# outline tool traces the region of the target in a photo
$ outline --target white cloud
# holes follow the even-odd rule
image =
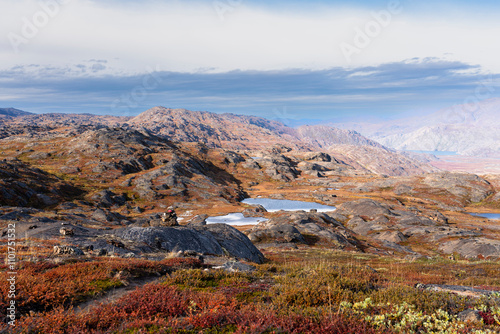
[[[461,21],[449,21],[443,13],[442,19],[436,15],[429,19],[404,12],[391,18],[391,23],[372,39],[369,46],[364,47],[347,62],[339,47],[341,43],[353,43],[357,28],[364,30],[373,19],[369,12],[336,8],[325,9],[320,12],[284,13],[252,7],[244,2],[227,12],[222,20],[210,1],[199,3],[146,1],[142,3],[102,2],[86,0],[73,0],[60,7],[57,13],[25,44],[19,45],[20,52],[16,55],[9,45],[7,36],[11,33],[22,35],[23,24],[42,11],[39,2],[27,0],[1,0],[0,11],[8,14],[0,23],[0,34],[4,37],[0,44],[0,67],[7,68],[21,64],[41,64],[59,66],[71,66],[92,58],[105,59],[109,62],[99,68],[98,74],[144,72],[147,67],[157,67],[170,71],[194,71],[213,67],[218,71],[241,69],[267,70],[289,68],[321,69],[339,66],[346,67],[374,65],[418,57],[443,57],[447,54],[452,54],[453,59],[482,66],[484,70],[500,73],[496,37],[500,35],[500,22],[472,17]]]

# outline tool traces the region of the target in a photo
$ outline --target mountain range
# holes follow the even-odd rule
[[[127,124],[135,128],[142,127],[158,134],[162,134],[175,141],[186,142],[200,142],[214,146],[230,149],[259,150],[266,149],[273,145],[284,145],[296,151],[303,152],[324,151],[332,154],[339,159],[363,171],[391,175],[401,175],[420,174],[436,169],[400,154],[364,137],[355,131],[340,129],[329,126],[320,125],[291,128],[279,122],[258,117],[229,114],[219,114],[181,109],[172,109],[161,107],[155,107],[144,112],[128,121]]]
[[[260,117],[229,114],[217,114],[204,111],[191,111],[183,109],[173,109],[162,107],[154,107],[134,117],[105,116],[88,114],[32,114],[16,110],[17,116],[9,116],[0,130],[0,138],[23,134],[31,137],[42,131],[50,131],[59,128],[74,128],[74,132],[79,132],[88,127],[116,127],[134,130],[146,130],[155,135],[160,135],[174,142],[203,144],[208,147],[252,151],[267,150],[277,145],[296,152],[325,152],[363,172],[391,175],[410,175],[436,171],[432,166],[399,153],[363,136],[357,132],[323,125],[303,126],[296,128],[289,127],[279,122],[265,119]]]
[[[422,151],[442,151],[455,152],[460,155],[471,156],[500,158],[500,98],[494,98],[478,102],[458,105],[440,110],[432,114],[424,116],[417,116],[388,121],[370,122],[351,122],[339,124],[331,124],[338,127],[353,129],[374,140],[388,147],[399,150]]]
[[[0,118],[10,117],[14,117],[21,116],[30,115],[31,113],[20,110],[13,108],[0,108]]]

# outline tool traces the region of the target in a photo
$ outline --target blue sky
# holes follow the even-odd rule
[[[20,0],[0,0],[0,12],[8,14],[0,22],[0,107],[12,107],[35,112],[83,112],[133,116],[155,105],[261,116],[280,119],[293,123],[302,119],[342,121],[351,118],[393,118],[403,115],[431,112],[455,104],[500,96],[499,76],[500,72],[498,37],[500,33],[500,5],[493,1],[418,1],[414,0],[386,1],[252,1],[246,0],[164,1]]]

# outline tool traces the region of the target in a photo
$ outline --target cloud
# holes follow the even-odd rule
[[[221,72],[236,70],[281,70],[295,68],[318,70],[336,67],[350,67],[373,66],[412,58],[439,57],[449,53],[457,61],[481,65],[484,70],[500,73],[500,64],[497,60],[498,48],[494,42],[500,33],[500,23],[494,15],[486,15],[488,6],[473,5],[483,10],[470,10],[470,5],[439,1],[431,5],[419,4],[415,1],[401,0],[402,13],[391,15],[390,23],[382,27],[378,33],[348,61],[340,48],[341,43],[354,44],[359,31],[365,31],[375,21],[373,14],[388,10],[388,2],[377,3],[366,1],[346,2],[316,1],[308,7],[304,1],[294,1],[293,6],[281,1],[267,5],[262,1],[237,1],[219,0],[226,6],[224,11],[218,10],[213,1],[102,1],[80,0],[64,1],[55,14],[50,16],[46,24],[39,24],[37,31],[19,46],[19,53],[15,54],[7,36],[12,33],[22,36],[24,27],[44,13],[41,2],[29,0],[5,0],[0,3],[0,12],[10,13],[0,23],[1,46],[0,61],[4,69],[17,65],[39,64],[61,66],[70,60],[78,64],[84,59],[108,59],[109,63],[100,72],[104,74],[143,73],[146,66],[177,72],[195,72],[201,68]]]
[[[338,67],[323,70],[295,69],[264,71],[230,71],[222,73],[202,72],[193,73],[162,71],[158,69],[145,74],[123,75],[96,75],[90,73],[95,66],[105,66],[106,62],[90,61],[84,64],[59,68],[34,65],[14,67],[0,72],[0,88],[3,93],[2,104],[36,112],[85,112],[122,115],[134,115],[156,105],[219,112],[231,112],[241,114],[250,114],[273,118],[278,110],[286,109],[289,118],[300,118],[305,114],[319,119],[355,115],[392,115],[419,109],[443,107],[462,102],[464,96],[472,95],[480,84],[487,79],[496,97],[500,95],[499,75],[483,76],[480,66],[433,58],[424,58],[349,69]]]

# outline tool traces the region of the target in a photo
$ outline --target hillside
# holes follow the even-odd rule
[[[68,129],[71,135],[102,127],[113,127],[128,130],[146,130],[150,133],[178,143],[195,143],[205,145],[209,148],[221,148],[231,150],[259,151],[271,150],[275,147],[283,147],[296,153],[313,152],[327,152],[362,172],[366,172],[389,175],[403,175],[420,174],[436,170],[426,164],[402,155],[379,144],[354,131],[340,129],[325,125],[303,126],[296,129],[286,126],[280,122],[268,120],[260,117],[229,114],[217,114],[204,111],[193,111],[160,107],[154,107],[134,117],[107,116],[87,114],[61,114],[53,113],[43,114],[17,113],[10,111],[15,117],[6,117],[0,132],[0,139],[14,136],[35,137],[58,136],[59,129]]]
[[[131,126],[137,128],[143,127],[154,133],[165,135],[171,140],[182,142],[201,142],[213,147],[220,147],[229,149],[262,150],[268,149],[274,145],[284,145],[298,152],[308,152],[323,151],[338,155],[340,159],[362,170],[380,174],[395,175],[421,174],[435,169],[429,166],[390,150],[354,131],[340,129],[322,125],[308,126],[303,126],[296,129],[288,127],[278,122],[257,117],[228,114],[218,114],[180,109],[171,109],[160,107],[156,107],[146,111],[126,123]]]
[[[383,148],[383,146],[378,143],[363,136],[355,131],[343,129],[322,125],[316,125],[312,126],[306,125],[307,126],[302,126],[296,129],[296,135],[299,140],[309,143],[318,148],[328,148],[334,145],[372,146],[373,147]]]
[[[308,147],[297,141],[293,135],[293,129],[289,128],[278,122],[258,117],[228,114],[218,114],[201,111],[190,111],[183,109],[172,109],[161,107],[155,107],[144,112],[127,122],[132,127],[143,127],[155,133],[167,136],[172,140],[180,142],[201,142],[212,147],[224,147],[234,149],[258,149],[275,144],[288,144],[297,149],[307,149]]]
[[[0,108],[0,118],[5,117],[15,117],[22,116],[31,115],[32,113],[27,112],[13,108]]]

